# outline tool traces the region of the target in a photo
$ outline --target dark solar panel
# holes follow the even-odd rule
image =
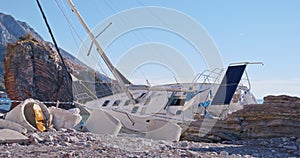
[[[214,98],[212,102],[212,105],[223,105],[230,104],[232,98],[240,81],[246,67],[246,65],[240,65],[236,66],[229,66],[223,79],[219,88],[216,93]]]

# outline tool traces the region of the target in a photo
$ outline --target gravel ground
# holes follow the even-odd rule
[[[154,140],[136,137],[135,135],[121,134],[117,136],[103,135],[99,135],[87,132],[81,132],[71,129],[60,129],[62,130],[47,132],[30,134],[30,143],[26,144],[19,144],[15,143],[9,144],[0,144],[0,157],[117,157],[137,157],[135,158],[144,157],[205,157],[265,157],[300,157],[300,138],[283,138],[261,139],[257,139],[237,141],[228,141],[220,143],[214,143],[192,142],[187,141],[171,142],[160,140]]]

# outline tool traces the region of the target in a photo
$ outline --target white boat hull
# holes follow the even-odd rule
[[[94,109],[91,113],[84,125],[87,130],[94,133],[101,134],[107,134],[116,136],[119,132],[122,126],[122,125],[119,119],[102,110],[98,109]]]

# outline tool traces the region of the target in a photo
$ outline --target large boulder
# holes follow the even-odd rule
[[[22,101],[28,98],[33,98],[42,101],[53,102],[60,101],[60,103],[65,102],[73,102],[72,85],[72,80],[67,70],[64,68],[63,63],[58,54],[52,46],[48,43],[42,41],[38,41],[29,37],[27,38],[23,38],[15,43],[7,45],[7,50],[4,62],[4,71],[5,85],[8,96],[13,100]],[[74,108],[74,104],[60,104],[60,107],[66,109]],[[11,109],[18,105],[17,103],[13,103]],[[46,105],[50,107],[50,104]]]

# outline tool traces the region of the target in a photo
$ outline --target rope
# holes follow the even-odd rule
[[[57,102],[58,101],[52,102],[54,101],[38,101],[45,104],[55,104],[56,106]],[[72,102],[58,102],[61,104],[69,104],[73,105],[76,103]],[[11,100],[11,102],[13,102],[20,103],[25,101],[15,100]]]

